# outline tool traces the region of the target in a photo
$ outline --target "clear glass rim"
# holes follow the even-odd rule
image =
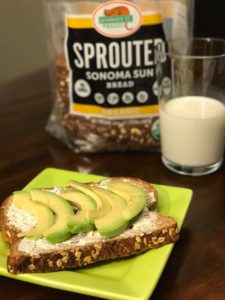
[[[166,42],[166,45],[171,45],[176,43],[195,42],[204,42],[208,43],[211,42],[219,44],[224,46],[224,52],[220,54],[208,55],[188,54],[176,54],[172,53],[168,50],[166,50],[164,54],[171,57],[175,58],[190,59],[210,59],[225,58],[225,39],[221,38],[207,37],[199,38],[196,37],[192,38],[185,38],[175,39],[171,39]]]

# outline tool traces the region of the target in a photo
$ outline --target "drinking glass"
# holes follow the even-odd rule
[[[225,130],[225,40],[221,39],[207,38],[183,40],[182,39],[170,41],[165,45],[165,49],[161,48],[156,50],[156,58],[157,62],[156,67],[160,115],[161,147],[163,164],[172,171],[182,174],[196,176],[209,174],[219,169],[223,162],[224,152]]]

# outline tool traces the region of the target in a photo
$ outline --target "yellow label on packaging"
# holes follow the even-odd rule
[[[115,119],[122,118],[131,118],[135,117],[136,118],[137,116],[142,117],[152,115],[156,115],[159,113],[159,109],[158,105],[151,105],[140,107],[131,107],[111,108],[105,108],[98,106],[93,105],[89,105],[73,104],[72,106],[72,110],[83,115],[83,114],[93,116],[99,116],[99,115],[103,116],[107,118],[117,118]]]

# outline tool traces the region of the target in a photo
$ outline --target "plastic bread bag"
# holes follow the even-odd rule
[[[131,1],[113,1],[55,0],[45,0],[45,7],[49,36],[48,42],[51,56],[54,93],[54,106],[46,127],[48,132],[62,141],[75,152],[135,151],[149,151],[160,150],[160,133],[158,112],[157,89],[155,74],[155,62],[154,49],[165,46],[165,40],[169,38],[186,37],[192,33],[192,14],[191,1],[153,1],[149,0]],[[166,77],[164,84],[170,86],[170,80]]]

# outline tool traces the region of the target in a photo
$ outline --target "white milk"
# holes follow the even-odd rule
[[[160,110],[161,135],[162,151],[164,157],[170,161],[180,165],[193,167],[204,166],[215,163],[223,157],[225,131],[225,106],[220,102],[211,98],[195,96],[187,96],[173,99],[166,103],[165,107]]]

